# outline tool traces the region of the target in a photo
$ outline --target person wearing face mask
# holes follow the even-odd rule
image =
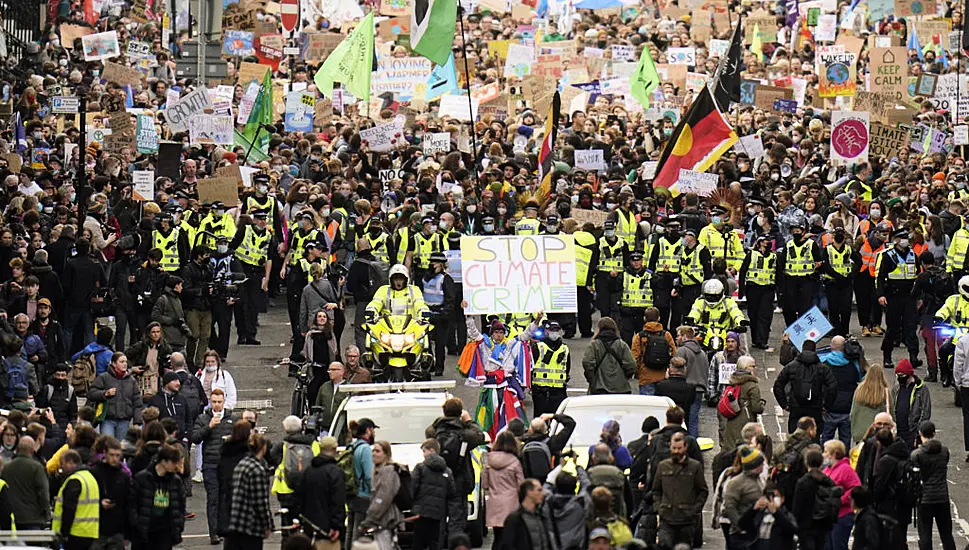
[[[648,253],[647,270],[652,273],[651,280],[653,301],[652,305],[660,310],[660,322],[665,325],[669,322],[672,308],[673,292],[676,282],[680,278],[681,270],[681,261],[684,246],[681,241],[681,222],[677,216],[670,216],[664,219],[664,224],[659,227],[664,229],[655,242],[649,244],[647,248]]]
[[[847,550],[853,524],[854,515],[850,500],[850,492],[855,487],[861,486],[861,482],[856,472],[851,466],[850,460],[846,455],[846,448],[843,442],[839,440],[828,440],[823,447],[823,473],[827,476],[839,487],[843,490],[841,498],[841,506],[838,513],[838,519],[832,528],[828,547],[832,550]]]
[[[52,380],[40,390],[35,398],[35,405],[40,409],[49,408],[53,414],[56,424],[63,429],[76,418],[78,409],[77,400],[74,389],[69,383],[68,376],[70,368],[66,363],[58,363],[55,368]]]
[[[607,219],[615,222],[618,236],[625,242],[627,249],[631,251],[635,248],[637,240],[637,231],[638,227],[635,213],[632,210],[635,199],[632,193],[627,190],[620,192],[618,200],[618,209],[610,212]]]
[[[838,335],[849,335],[850,327],[852,285],[855,262],[860,259],[854,252],[847,242],[847,232],[839,225],[834,229],[832,242],[822,249],[822,275],[824,290],[828,304],[828,316],[834,329],[834,333]]]
[[[262,345],[256,338],[258,327],[258,313],[265,310],[273,260],[270,256],[275,241],[274,232],[268,228],[269,213],[263,209],[252,213],[254,222],[238,230],[228,247],[235,252],[235,256],[239,260],[246,275],[246,281],[242,286],[242,293],[240,302],[236,304],[236,319],[239,345]]]
[[[898,383],[892,388],[889,402],[889,406],[897,427],[897,437],[905,442],[908,449],[914,449],[916,445],[919,425],[923,422],[931,419],[932,413],[931,397],[927,387],[922,379],[915,374],[913,365],[908,359],[902,358],[895,367],[895,373]],[[878,469],[876,464],[875,476]]]
[[[315,217],[310,211],[305,211],[296,216],[296,227],[290,234],[286,255],[283,260],[283,266],[280,271],[280,278],[287,279],[287,271],[298,270],[306,248],[306,243],[318,240],[319,233],[315,226]]]
[[[571,366],[571,354],[569,346],[563,342],[563,328],[558,322],[548,321],[546,328],[544,340],[537,340],[531,344],[532,351],[535,361],[531,373],[532,379],[533,419],[545,414],[554,414],[557,410],[559,405],[567,396],[566,389],[569,385]]]
[[[431,254],[429,258],[429,267],[423,275],[422,288],[425,303],[430,310],[430,319],[432,327],[431,336],[434,343],[435,363],[433,374],[437,376],[443,376],[446,356],[446,346],[450,330],[450,318],[457,302],[457,294],[455,284],[452,278],[446,271],[448,261],[443,252],[438,251]]]
[[[862,336],[883,335],[884,331],[880,326],[882,310],[875,294],[875,281],[877,274],[876,266],[877,260],[885,249],[890,231],[888,224],[883,222],[874,227],[872,231],[861,235],[861,245],[859,249],[860,263],[855,275],[854,288],[859,320]]]
[[[622,295],[622,276],[625,257],[628,253],[625,244],[616,234],[615,223],[607,220],[604,224],[603,236],[599,240],[599,247],[593,254],[590,266],[595,265],[597,270],[595,282],[597,307],[603,317],[620,318],[619,306]]]
[[[893,231],[894,246],[878,256],[876,262],[876,272],[875,291],[880,305],[886,308],[886,333],[881,346],[884,365],[893,365],[892,352],[897,342],[903,342],[908,350],[910,363],[920,367],[918,339],[916,333],[918,317],[917,312],[917,300],[912,291],[917,275],[922,269],[921,261],[911,248],[908,231],[904,229]]]
[[[496,222],[495,218],[489,215],[482,216],[482,223],[481,230],[479,234],[488,236],[497,234],[497,229]]]
[[[467,235],[475,235],[481,233],[481,213],[477,198],[469,196],[466,200],[460,216],[459,223],[463,233]]]
[[[225,205],[222,202],[216,201],[211,203],[203,203],[203,209],[207,213],[201,219],[194,246],[203,245],[210,249],[214,249],[216,245],[216,238],[222,236],[230,238],[236,233],[236,225],[232,216],[226,213]]]
[[[727,262],[727,266],[731,269],[738,270],[741,266],[744,256],[743,245],[739,237],[729,224],[728,210],[720,205],[714,205],[710,210],[710,223],[702,228],[698,236],[699,243],[703,245],[709,252],[712,260],[722,258]]]
[[[748,314],[751,321],[751,343],[753,347],[770,351],[769,340],[771,325],[773,317],[777,256],[770,248],[770,239],[766,236],[759,236],[753,248],[749,251],[741,267],[739,277],[739,297],[746,297]]]
[[[632,346],[633,338],[638,331],[642,330],[645,311],[653,304],[653,294],[651,282],[651,274],[643,265],[643,253],[636,250],[629,253],[629,266],[623,271],[620,306],[620,335],[623,341]]]
[[[398,227],[394,236],[394,249],[396,253],[394,257],[394,264],[403,265],[409,269],[416,264],[415,258],[418,252],[416,238],[415,234],[421,230],[422,215],[418,212],[413,212],[408,219],[401,218],[398,223]]]
[[[367,231],[364,237],[370,245],[372,254],[377,261],[386,263],[389,268],[391,258],[395,256],[390,237],[384,229],[384,225],[383,221],[377,218],[371,218]]]
[[[187,236],[178,227],[174,227],[172,215],[170,212],[161,212],[156,218],[158,225],[154,232],[151,240],[146,240],[142,246],[162,250],[161,269],[172,274],[180,269],[182,262],[189,260],[189,249]]]
[[[748,507],[739,520],[739,527],[747,533],[757,534],[754,540],[748,548],[752,550],[794,550],[795,546],[794,538],[797,533],[797,523],[790,511],[784,505],[783,495],[773,482],[768,481],[765,485],[763,494],[752,506]]]
[[[421,221],[421,227],[419,232],[414,235],[414,241],[416,248],[411,270],[414,275],[414,280],[419,281],[423,280],[423,272],[430,267],[430,257],[432,253],[442,251],[440,235],[438,229],[435,218],[426,215]]]
[[[947,271],[952,275],[953,279],[957,279],[969,273],[969,264],[967,264],[966,258],[969,253],[969,228],[964,223],[960,223],[952,235],[950,244],[946,255],[945,266]],[[953,216],[957,220],[962,219],[961,216]]]
[[[256,173],[252,175],[253,192],[246,196],[242,204],[243,208],[241,213],[250,215],[256,212],[265,212],[267,216],[267,224],[273,231],[275,235],[283,235],[282,225],[283,221],[282,213],[278,202],[275,197],[269,195],[270,189],[270,176],[263,173]]]
[[[822,265],[822,258],[818,244],[808,238],[803,217],[792,222],[790,228],[791,239],[777,255],[777,265],[776,282],[781,295],[780,304],[783,309],[785,324],[789,326],[812,307],[812,299],[815,293],[816,276]]]
[[[217,352],[222,359],[227,357],[229,346],[229,335],[231,330],[232,312],[236,300],[222,292],[212,298],[212,325],[208,348]],[[215,239],[216,246],[210,258],[210,263],[214,280],[224,287],[225,283],[231,279],[233,273],[242,273],[242,266],[229,248],[230,237],[226,236],[220,236]]]

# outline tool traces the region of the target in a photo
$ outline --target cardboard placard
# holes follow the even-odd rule
[[[819,76],[819,97],[855,96],[857,80],[856,64],[857,56],[852,52],[846,52],[844,46],[839,45],[835,46],[822,46],[817,49],[817,72]]]
[[[870,124],[870,130],[869,155],[874,157],[883,156],[890,158],[897,156],[898,152],[908,148],[910,137],[909,131],[905,129],[886,125],[875,122]]]
[[[246,62],[242,62],[237,70],[238,83],[246,86],[254,80],[261,85],[267,72],[270,70],[270,66],[257,63]]]
[[[70,24],[63,24],[59,26],[60,33],[61,45],[67,49],[73,49],[75,40],[91,34],[95,31],[95,30],[85,26]]]
[[[604,158],[604,151],[600,149],[593,149],[589,150],[575,150],[574,155],[576,168],[580,168],[585,170],[602,171],[606,169],[606,164]]]
[[[695,193],[699,196],[706,197],[710,196],[717,188],[719,181],[719,175],[716,173],[699,172],[680,168],[679,175],[677,181],[677,187],[681,193]]]
[[[847,164],[853,164],[868,161],[870,138],[869,121],[869,112],[836,110],[832,112],[831,155],[832,161]]]
[[[754,92],[754,104],[756,108],[768,111],[773,111],[774,105],[774,100],[779,99],[793,99],[793,90],[789,88],[784,88],[766,85],[756,85]]]
[[[222,19],[222,29],[251,30],[255,28],[256,20],[256,15],[255,11],[245,11],[241,12],[225,12]]]
[[[122,86],[129,85],[136,88],[141,88],[142,73],[137,69],[109,61],[105,61],[103,70],[101,76],[106,82],[113,82]]]
[[[903,47],[893,47],[889,48],[876,48],[871,50],[869,54],[870,70],[869,91],[889,94],[895,103],[901,102],[907,96],[907,50]]]
[[[412,9],[410,0],[380,0],[380,6],[378,12],[382,15],[390,17],[401,16],[410,16]]]
[[[388,152],[393,150],[406,142],[403,138],[403,130],[405,121],[405,117],[399,116],[389,123],[378,125],[372,128],[365,129],[360,131],[361,142],[366,144],[371,151],[380,152]]]
[[[604,211],[574,208],[570,209],[570,217],[578,222],[580,227],[586,223],[591,223],[596,227],[602,227],[608,217],[609,213]]]
[[[315,61],[324,59],[330,55],[345,37],[344,35],[331,33],[308,33],[306,39],[308,46],[307,59]]]
[[[213,106],[209,95],[207,89],[203,88],[198,88],[189,94],[183,97],[176,103],[167,105],[165,112],[165,117],[170,128],[175,131],[183,131],[188,130],[188,122],[191,117],[200,115],[204,113],[206,109],[211,110]]]
[[[227,177],[210,177],[198,181],[197,188],[200,202],[222,202],[228,205],[235,205],[238,201],[238,182],[235,178]]]

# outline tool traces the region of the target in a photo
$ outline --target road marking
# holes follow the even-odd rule
[[[955,522],[960,528],[962,532],[962,537],[969,541],[969,522],[961,518],[959,514],[958,508],[954,500],[950,499],[952,510],[953,518]]]
[[[244,389],[238,389],[237,387],[237,391],[238,393],[247,392],[261,392],[270,393],[274,392],[272,387],[264,389],[260,388]]]

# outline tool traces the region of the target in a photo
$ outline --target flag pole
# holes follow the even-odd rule
[[[464,61],[469,109],[469,117],[471,130],[472,152],[472,163],[475,187],[480,188],[478,169],[478,165],[476,139],[475,119],[473,109],[472,97],[470,87],[470,75],[467,55],[465,47],[466,43],[466,36],[464,21],[464,8],[459,0],[457,3],[457,17],[461,28],[462,46],[462,56]]]

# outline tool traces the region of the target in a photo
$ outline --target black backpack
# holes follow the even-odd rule
[[[521,455],[522,457],[523,471],[525,478],[532,478],[544,482],[548,475],[552,471],[553,459],[548,444],[544,441],[535,440],[527,442],[523,447]]]
[[[464,459],[467,455],[467,445],[460,432],[453,430],[448,430],[438,429],[435,434],[435,438],[440,445],[441,449],[440,454],[449,468],[455,473],[463,470]]]
[[[919,467],[909,460],[900,461],[896,467],[896,474],[893,490],[896,496],[896,501],[901,508],[906,508],[910,509],[920,504],[923,492],[923,482],[921,472]]]
[[[390,263],[379,260],[367,260],[369,281],[370,285],[370,291],[374,292],[382,286],[387,284],[389,280]]]
[[[409,511],[413,505],[413,485],[410,471],[406,466],[398,464],[393,464],[398,475],[400,482],[399,488],[394,498],[394,504],[401,512]]]
[[[821,399],[821,367],[818,365],[812,365],[802,369],[801,376],[796,377],[791,381],[792,393],[795,404],[799,406],[806,406],[813,402]]]
[[[833,525],[837,522],[841,504],[842,488],[834,484],[827,485],[819,482],[815,496],[815,502],[812,514],[812,519],[816,526],[825,527],[829,527]]]
[[[642,359],[648,369],[665,371],[669,366],[672,356],[669,344],[665,337],[665,331],[655,332],[644,331],[641,332],[641,338],[645,338],[645,345],[642,355]]]

